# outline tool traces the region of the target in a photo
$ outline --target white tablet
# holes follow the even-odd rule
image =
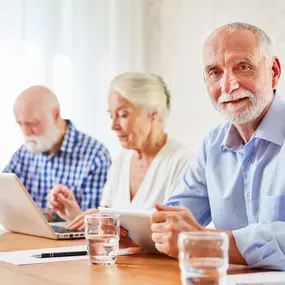
[[[152,213],[151,211],[139,211],[135,210],[123,209],[110,208],[98,207],[100,213],[111,214],[120,214],[120,220],[121,226],[128,230],[129,237],[137,244],[141,247],[149,252],[155,253],[159,253],[155,246],[155,245],[151,237],[152,234],[150,217]]]

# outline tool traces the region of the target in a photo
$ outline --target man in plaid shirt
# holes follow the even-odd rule
[[[14,113],[16,120],[24,134],[25,142],[16,152],[4,170],[4,172],[15,173],[20,179],[33,199],[40,208],[47,209],[47,200],[48,192],[53,188],[67,188],[71,190],[79,205],[78,212],[85,211],[90,208],[98,207],[100,200],[102,190],[107,178],[108,171],[111,161],[108,150],[98,141],[85,134],[78,131],[69,120],[62,119],[60,115],[60,109],[58,101],[55,95],[48,89],[42,86],[33,86],[23,92],[17,99],[14,106]],[[66,199],[60,196],[59,199]]]

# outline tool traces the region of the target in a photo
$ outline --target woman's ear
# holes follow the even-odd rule
[[[151,118],[153,121],[157,119],[159,115],[158,112],[154,112],[152,113],[151,114]]]

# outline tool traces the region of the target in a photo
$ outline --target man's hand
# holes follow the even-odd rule
[[[48,197],[48,207],[52,209],[54,211],[63,219],[67,221],[72,221],[75,217],[81,213],[80,208],[71,190],[70,190],[66,187],[62,185],[57,185],[49,192]]]
[[[156,247],[160,252],[168,254],[169,256],[177,258],[178,256],[177,238],[179,233],[184,232],[189,232],[193,231],[198,232],[223,232],[227,234],[229,238],[229,259],[230,263],[237,264],[247,265],[245,260],[239,252],[232,232],[214,229],[207,229],[203,227],[197,222],[192,214],[189,210],[185,208],[156,205],[155,207],[157,211],[152,214],[151,219],[152,224],[151,228],[153,232],[152,237]]]
[[[156,248],[161,252],[173,257],[177,258],[178,256],[177,240],[178,234],[182,232],[199,231],[206,231],[195,219],[192,214],[188,209],[179,207],[171,207],[167,206],[155,205],[157,212],[152,213],[151,220],[152,238],[155,243]]]

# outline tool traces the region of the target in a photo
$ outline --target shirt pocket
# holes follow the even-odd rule
[[[261,199],[260,209],[259,216],[259,222],[262,223],[270,223],[278,221],[285,221],[285,195],[281,195],[279,196],[266,196]]]

